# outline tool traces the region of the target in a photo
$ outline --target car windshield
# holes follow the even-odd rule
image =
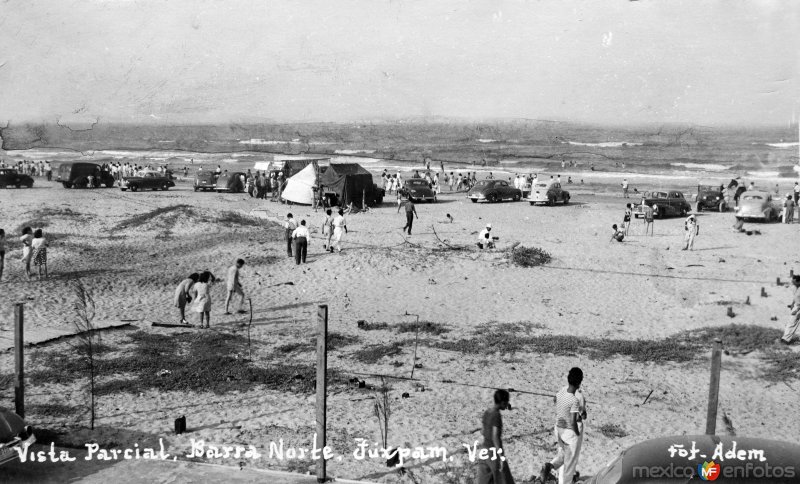
[[[547,188],[548,184],[546,183],[536,183],[536,185],[534,186],[541,188]]]
[[[475,187],[481,187],[488,186],[492,184],[492,182],[487,180],[480,180],[482,181],[478,181],[475,185]]]
[[[414,180],[410,180],[406,183],[410,186],[418,186],[420,187],[427,186],[427,182],[423,180],[417,179],[412,179]]]
[[[761,200],[763,199],[762,196],[758,195],[748,195],[744,197],[744,200]]]

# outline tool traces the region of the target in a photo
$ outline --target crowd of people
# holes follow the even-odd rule
[[[7,164],[4,160],[0,160],[0,169],[7,168],[16,170],[19,173],[34,177],[43,177],[50,181],[52,180],[52,164],[48,161],[37,161],[23,160],[19,161],[15,164],[11,163]]]

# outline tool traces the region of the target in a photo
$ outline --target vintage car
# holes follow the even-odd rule
[[[726,198],[726,191],[723,184],[698,184],[695,206],[695,211],[698,212],[705,210],[712,210],[722,212],[726,212],[728,205]]]
[[[506,200],[518,201],[522,199],[522,191],[512,186],[505,180],[486,179],[478,181],[468,192],[466,196],[475,204],[479,201],[496,202]]]
[[[235,193],[244,192],[245,188],[245,183],[241,180],[244,178],[245,174],[241,172],[232,172],[230,173],[224,173],[219,176],[216,181],[216,185],[214,188],[218,193],[223,192],[228,192]]]
[[[33,178],[27,175],[20,173],[13,169],[7,168],[2,168],[0,171],[0,188],[6,188],[10,186],[13,186],[17,188],[25,187],[30,188],[33,186]]]
[[[212,171],[201,171],[196,173],[193,184],[194,191],[198,191],[201,190],[205,191],[210,190],[214,190],[216,186],[216,174]]]
[[[778,219],[781,210],[776,202],[773,201],[771,194],[761,191],[746,191],[741,194],[738,206],[735,213],[737,218],[745,220],[760,220],[770,222]]]
[[[108,170],[103,170],[100,165],[93,163],[80,162],[78,163],[65,163],[60,165],[58,169],[56,181],[61,183],[66,188],[89,188],[89,177],[92,176],[92,184],[95,189],[104,186],[108,188],[113,187],[115,180],[113,175]]]
[[[653,191],[651,192],[644,192],[642,202],[635,204],[633,210],[634,217],[638,218],[644,216],[645,212],[644,204],[653,209],[653,215],[657,218],[662,218],[672,216],[686,216],[691,210],[691,206],[680,191]]]
[[[431,187],[425,179],[417,178],[413,178],[404,181],[404,185],[400,192],[401,196],[405,197],[412,201],[422,201],[437,202],[436,192]]]
[[[157,171],[143,171],[137,176],[124,178],[120,184],[120,187],[123,192],[129,189],[134,192],[140,190],[148,189],[157,190],[165,190],[175,186],[175,183],[163,174]]]
[[[590,484],[623,484],[715,481],[738,484],[760,482],[798,483],[796,467],[800,454],[800,445],[781,441],[736,436],[696,435],[682,435],[652,439],[629,447],[586,482]]]
[[[12,411],[0,407],[0,465],[6,464],[19,458],[19,451],[24,451],[37,440],[31,427],[27,425],[21,417]]]
[[[562,189],[560,182],[551,180],[552,181],[536,181],[533,185],[527,199],[532,206],[538,203],[545,203],[551,206],[558,202],[563,202],[565,205],[569,203],[570,195],[568,191]]]

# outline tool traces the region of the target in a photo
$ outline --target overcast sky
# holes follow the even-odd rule
[[[661,122],[784,124],[800,115],[800,1],[736,0],[471,1],[285,0],[51,1],[10,0],[0,5],[0,123],[32,120],[69,121],[98,116],[107,121],[184,123],[269,120],[282,121],[343,121],[418,116],[437,116],[479,119],[502,118],[554,119],[622,124]]]

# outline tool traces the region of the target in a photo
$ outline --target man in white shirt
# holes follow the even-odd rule
[[[306,221],[301,219],[300,225],[293,231],[292,236],[295,246],[295,261],[297,265],[306,262],[307,249],[310,238],[310,233],[306,225]]]
[[[624,198],[629,198],[628,191],[629,185],[627,179],[623,179],[622,185],[623,193]]]
[[[341,253],[341,239],[343,234],[347,233],[347,229],[346,220],[344,216],[344,211],[340,209],[337,216],[334,218],[333,223],[334,230],[333,233],[333,244],[336,246],[337,252]]]
[[[495,248],[494,241],[491,235],[491,231],[492,227],[491,223],[487,223],[485,228],[480,231],[477,244],[480,249],[489,248]]]
[[[685,244],[682,250],[693,250],[693,245],[695,237],[699,234],[699,226],[696,220],[695,215],[690,215],[685,222]]]
[[[235,264],[228,269],[226,281],[227,291],[227,295],[225,305],[225,314],[230,316],[229,305],[235,294],[239,294],[241,298],[238,313],[244,313],[243,304],[245,297],[242,287],[239,280],[239,271],[246,262],[242,259],[238,259]]]
[[[290,259],[293,255],[292,252],[292,248],[293,242],[292,235],[294,231],[297,227],[297,224],[293,217],[293,216],[290,212],[287,216],[287,220],[284,224],[285,232],[285,237],[287,254]]]

